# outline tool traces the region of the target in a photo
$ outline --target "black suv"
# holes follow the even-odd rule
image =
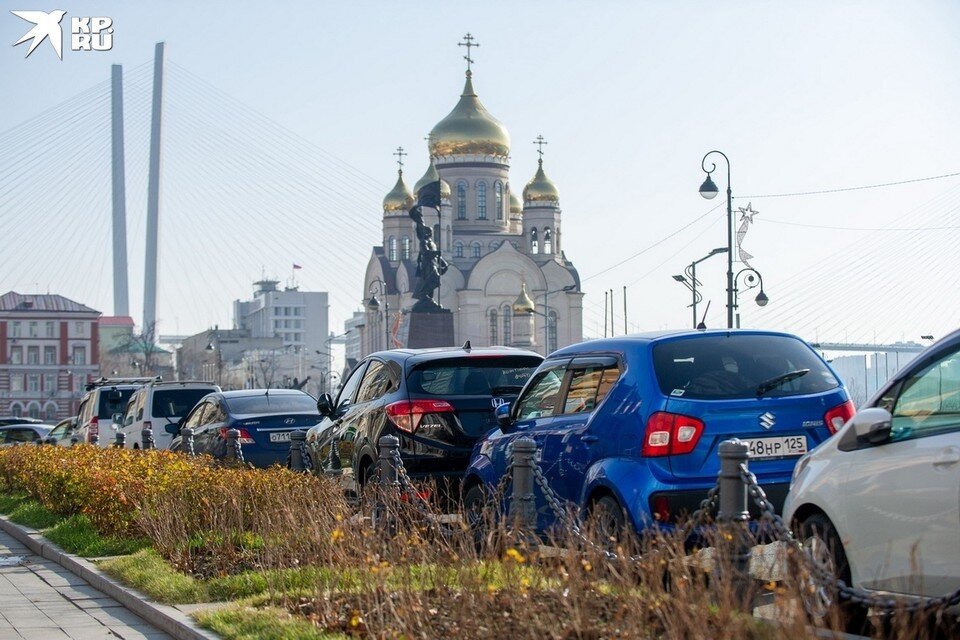
[[[534,352],[504,347],[470,348],[467,343],[463,348],[401,349],[375,353],[362,360],[347,378],[334,402],[329,394],[323,394],[318,401],[318,409],[324,419],[307,433],[307,445],[314,473],[325,475],[341,471],[347,492],[356,495],[372,476],[378,456],[378,440],[383,435],[396,435],[400,441],[400,453],[410,477],[458,483],[467,467],[474,442],[497,425],[494,413],[495,406],[514,400],[529,376],[544,359]]]

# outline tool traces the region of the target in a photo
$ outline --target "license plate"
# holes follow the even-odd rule
[[[290,442],[290,432],[274,432],[270,434],[270,442],[277,443]]]
[[[805,436],[786,436],[782,437],[776,437],[749,439],[742,440],[749,448],[750,458],[755,459],[776,458],[798,456],[807,453],[807,440]]]

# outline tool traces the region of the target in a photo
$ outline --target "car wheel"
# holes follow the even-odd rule
[[[817,513],[805,519],[800,526],[803,550],[818,564],[830,574],[843,581],[846,585],[851,585],[851,572],[842,542],[833,524],[825,514]],[[838,602],[841,626],[850,633],[861,633],[864,629],[867,619],[865,607],[848,602],[839,604],[838,594],[834,589],[815,583],[812,589],[802,589],[804,606],[815,624],[822,625],[830,620],[831,611]]]
[[[604,495],[592,502],[589,512],[592,528],[599,540],[606,546],[613,547],[627,539],[628,529],[623,509],[617,499],[611,495]]]
[[[484,540],[488,523],[486,520],[487,515],[485,511],[488,499],[482,485],[478,483],[472,483],[463,494],[463,514],[467,524],[473,533],[475,542],[479,548]]]

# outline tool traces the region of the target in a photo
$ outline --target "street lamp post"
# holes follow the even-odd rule
[[[739,299],[739,289],[738,285],[741,275],[746,274],[744,281],[746,285],[744,291],[760,286],[760,290],[755,299],[756,304],[761,307],[766,306],[770,300],[764,290],[762,276],[759,272],[752,268],[748,267],[738,271],[734,278],[734,307],[736,310],[736,328],[740,328]]]
[[[385,337],[384,350],[390,350],[389,329],[389,304],[385,284],[382,279],[377,278],[372,281],[368,290],[371,296],[367,304],[368,308],[375,312],[379,309],[380,303],[377,297],[377,292],[384,297],[384,333]]]
[[[534,303],[528,297],[525,304],[520,304],[520,298],[513,304],[513,312],[518,315],[526,315],[531,314],[538,315],[544,318],[544,355],[548,355],[549,351],[549,327],[550,319],[549,312],[552,308],[548,306],[547,300],[549,295],[561,292],[569,292],[575,290],[578,286],[574,284],[563,287],[561,289],[544,291],[543,296],[544,313],[536,311]]]
[[[222,357],[220,336],[219,332],[218,325],[215,325],[213,336],[206,346],[206,351],[215,351],[216,357],[217,381],[217,386],[222,386],[222,368],[223,364]]]
[[[702,296],[696,288],[701,284],[697,279],[696,274],[696,269],[697,265],[715,255],[729,251],[724,247],[713,249],[709,254],[700,259],[693,262],[685,268],[684,272],[687,276],[681,275],[674,275],[673,279],[683,284],[692,292],[692,310],[693,328],[699,328],[697,312],[697,306],[702,300]]]
[[[727,328],[733,328],[734,293],[733,252],[733,225],[731,175],[729,158],[722,152],[715,149],[706,153],[701,162],[702,170],[708,175],[700,187],[699,192],[704,199],[713,199],[719,192],[718,188],[712,180],[711,175],[716,168],[716,164],[711,162],[711,169],[706,169],[706,160],[712,154],[716,153],[723,157],[727,166],[727,253],[728,257],[727,264]]]

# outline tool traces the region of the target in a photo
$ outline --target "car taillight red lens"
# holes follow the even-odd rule
[[[671,521],[671,516],[669,502],[667,496],[662,495],[653,497],[653,515],[656,521],[666,523]]]
[[[93,417],[90,422],[88,431],[91,436],[99,434],[98,417]]]
[[[407,400],[395,402],[385,406],[386,413],[392,424],[402,431],[413,434],[421,424],[424,415],[456,412],[451,404],[443,400],[419,399],[417,400]]]
[[[698,419],[683,415],[666,412],[655,412],[648,420],[645,432],[642,450],[642,455],[648,457],[686,454],[692,452],[698,443],[704,428],[704,423]]]
[[[255,440],[251,436],[247,430],[243,428],[238,428],[239,436],[238,440],[240,444],[254,444]],[[230,429],[227,427],[219,427],[219,434],[222,439],[227,439],[227,433]]]
[[[831,434],[835,433],[855,414],[856,410],[855,405],[849,400],[844,403],[836,406],[827,411],[824,416],[824,422]]]

